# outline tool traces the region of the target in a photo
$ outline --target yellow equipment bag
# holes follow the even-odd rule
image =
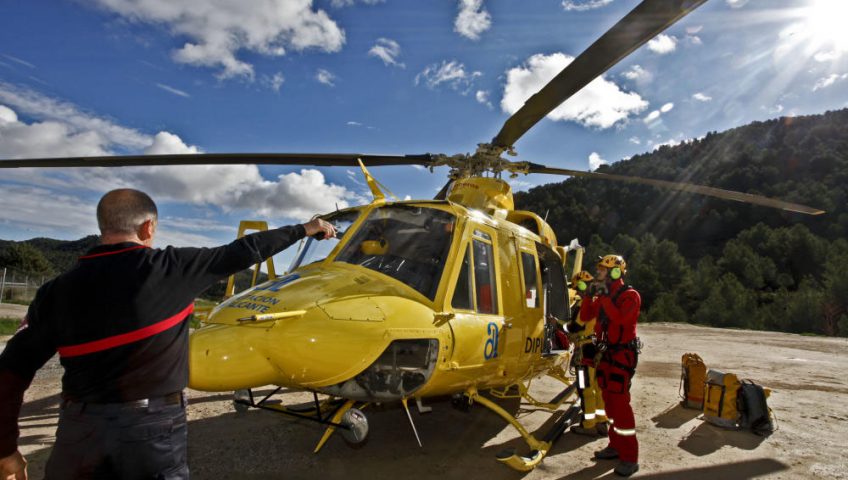
[[[710,369],[707,373],[705,388],[703,412],[705,420],[720,427],[735,429],[739,427],[740,414],[737,408],[737,395],[741,385],[735,374],[721,372],[717,370]]]
[[[679,393],[682,388],[681,403],[683,407],[702,410],[704,405],[704,395],[707,370],[705,365],[700,356],[694,353],[685,353],[682,357],[682,369]]]

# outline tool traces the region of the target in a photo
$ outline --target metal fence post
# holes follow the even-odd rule
[[[4,267],[3,269],[2,278],[0,278],[0,303],[2,303],[5,284],[6,274],[6,268]]]

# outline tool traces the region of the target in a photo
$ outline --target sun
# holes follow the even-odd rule
[[[848,28],[846,28],[846,20],[848,20],[848,0],[813,0],[808,9],[806,26],[808,30],[809,38],[823,49],[831,48],[836,53],[848,51]]]

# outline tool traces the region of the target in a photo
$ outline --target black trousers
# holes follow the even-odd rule
[[[189,472],[186,459],[187,426],[184,404],[163,405],[153,401],[149,407],[131,408],[115,404],[105,405],[69,403],[62,406],[56,437],[56,442],[46,465],[45,478],[49,480],[76,479],[147,479],[166,480],[189,479]]]

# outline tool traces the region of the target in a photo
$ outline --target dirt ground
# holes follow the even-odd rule
[[[5,303],[0,303],[0,318],[23,318],[26,314],[28,307],[29,306],[13,304]]]
[[[848,478],[848,459],[843,448],[848,437],[848,340],[734,330],[725,330],[677,324],[650,324],[639,327],[645,346],[632,392],[641,452],[639,478],[665,479],[750,478]],[[367,409],[370,428],[369,441],[354,450],[339,435],[333,436],[319,454],[311,453],[323,432],[312,422],[292,420],[269,411],[234,412],[230,395],[189,391],[189,463],[194,479],[334,478],[355,479],[388,478],[493,479],[614,478],[612,461],[591,461],[592,452],[605,446],[605,442],[566,433],[537,470],[522,475],[495,461],[495,454],[507,447],[516,447],[521,454],[527,451],[515,432],[482,406],[475,406],[468,412],[457,411],[446,399],[430,402],[432,413],[411,412],[424,446],[419,449],[403,411],[398,408]],[[737,373],[773,389],[770,404],[778,418],[779,430],[766,439],[748,432],[723,430],[702,422],[698,412],[678,406],[679,359],[684,352],[698,352],[709,367]],[[39,373],[26,396],[21,425],[21,449],[30,461],[31,478],[40,478],[52,446],[57,420],[61,368],[54,359]],[[549,417],[539,412],[522,412],[519,419],[541,436]],[[555,381],[537,381],[533,391],[545,400],[558,392]],[[286,402],[303,402],[308,398],[302,393],[287,394]],[[517,402],[502,402],[504,407],[515,413],[520,407]]]

